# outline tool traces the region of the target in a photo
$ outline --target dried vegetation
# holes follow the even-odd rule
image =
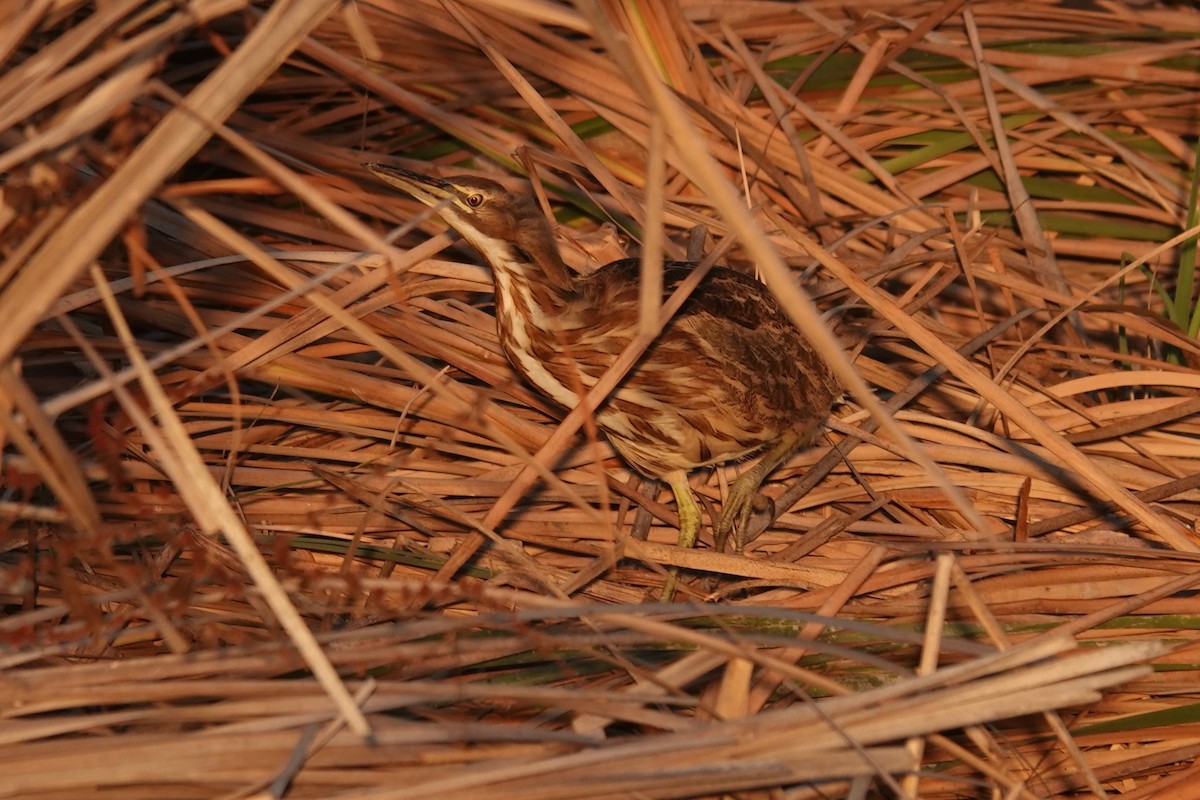
[[[326,0],[10,4],[0,34],[0,411],[3,473],[0,518],[0,798],[921,797],[1193,796],[1196,790],[1200,416],[1194,233],[1200,14],[1187,3],[1051,2],[540,2],[381,0],[338,7]],[[679,257],[696,225],[729,264],[760,271],[804,331],[832,330],[824,355],[859,375],[823,438],[771,476],[777,518],[742,555],[676,549],[669,495],[636,483],[584,418],[567,420],[517,381],[496,346],[488,273],[412,203],[373,183],[359,164],[369,158],[443,173],[536,174],[575,269],[637,251]],[[671,565],[685,568],[680,605],[650,604]],[[694,479],[706,504],[718,504],[736,465]],[[455,551],[476,536],[490,546],[458,570]]]

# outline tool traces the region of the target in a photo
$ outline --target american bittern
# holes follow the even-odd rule
[[[645,476],[665,481],[675,493],[680,526],[679,547],[695,545],[702,513],[687,480],[690,470],[734,460],[767,448],[766,456],[734,482],[715,530],[716,545],[721,549],[731,530],[737,532],[736,549],[740,552],[761,481],[793,452],[809,441],[825,420],[840,389],[827,367],[761,283],[736,271],[718,267],[710,272],[597,412],[595,421],[625,460]],[[530,195],[513,193],[492,180],[470,177],[440,179],[372,162],[367,168],[386,183],[401,189],[435,210],[486,258],[494,274],[495,304],[500,344],[517,373],[554,402],[571,409],[610,366],[637,332],[639,315],[639,261],[622,259],[584,276],[573,276],[561,259],[550,225]],[[664,266],[664,296],[669,295],[695,265],[671,261]]]

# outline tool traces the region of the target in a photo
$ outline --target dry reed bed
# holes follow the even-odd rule
[[[331,9],[320,1],[261,8],[233,0],[174,7],[137,3],[33,5],[15,13],[0,40],[0,172],[5,173],[0,301],[0,395],[4,404],[3,593],[1,796],[252,796],[293,772],[288,796],[684,797],[826,781],[788,796],[1047,796],[1106,791],[1136,797],[1187,783],[1198,744],[1182,721],[1192,700],[1200,371],[1185,300],[1168,305],[1139,264],[1173,288],[1181,274],[1196,123],[1197,12],[1184,8],[981,3],[749,4],[635,6],[408,2]],[[440,171],[536,172],[557,213],[567,260],[584,271],[665,225],[667,240],[646,246],[677,258],[695,224],[734,266],[754,266],[831,360],[860,375],[822,440],[778,471],[766,488],[781,515],[742,556],[676,549],[669,496],[637,485],[583,418],[559,429],[557,412],[519,383],[499,352],[488,306],[490,277],[411,203],[373,184],[359,166],[366,157]],[[688,568],[683,597],[721,605],[649,607],[669,565]],[[470,534],[494,544],[451,579],[444,564]],[[740,464],[695,479],[704,502],[717,503]],[[628,536],[640,508],[653,517],[646,536]],[[821,341],[820,307],[838,338]],[[1073,650],[1070,639],[1118,646]]]

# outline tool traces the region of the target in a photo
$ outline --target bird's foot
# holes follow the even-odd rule
[[[739,488],[740,478],[731,489],[716,527],[714,538],[716,552],[723,552],[732,532],[735,553],[741,554],[748,543],[759,535],[769,526],[775,515],[775,504],[771,498],[758,493],[757,483]]]
[[[697,540],[701,521],[701,509],[688,483],[686,471],[677,471],[664,476],[664,480],[670,485],[676,498],[679,521],[679,534],[676,546],[686,549],[692,548]],[[679,567],[671,567],[668,571],[668,575],[660,596],[661,602],[672,602],[677,587]]]

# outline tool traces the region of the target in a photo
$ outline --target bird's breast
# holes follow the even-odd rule
[[[495,275],[497,325],[501,346],[513,367],[527,382],[557,403],[567,408],[573,408],[578,402],[579,394],[550,368],[554,361],[558,345],[554,322],[558,310],[545,298],[538,296],[524,276],[497,271]]]

